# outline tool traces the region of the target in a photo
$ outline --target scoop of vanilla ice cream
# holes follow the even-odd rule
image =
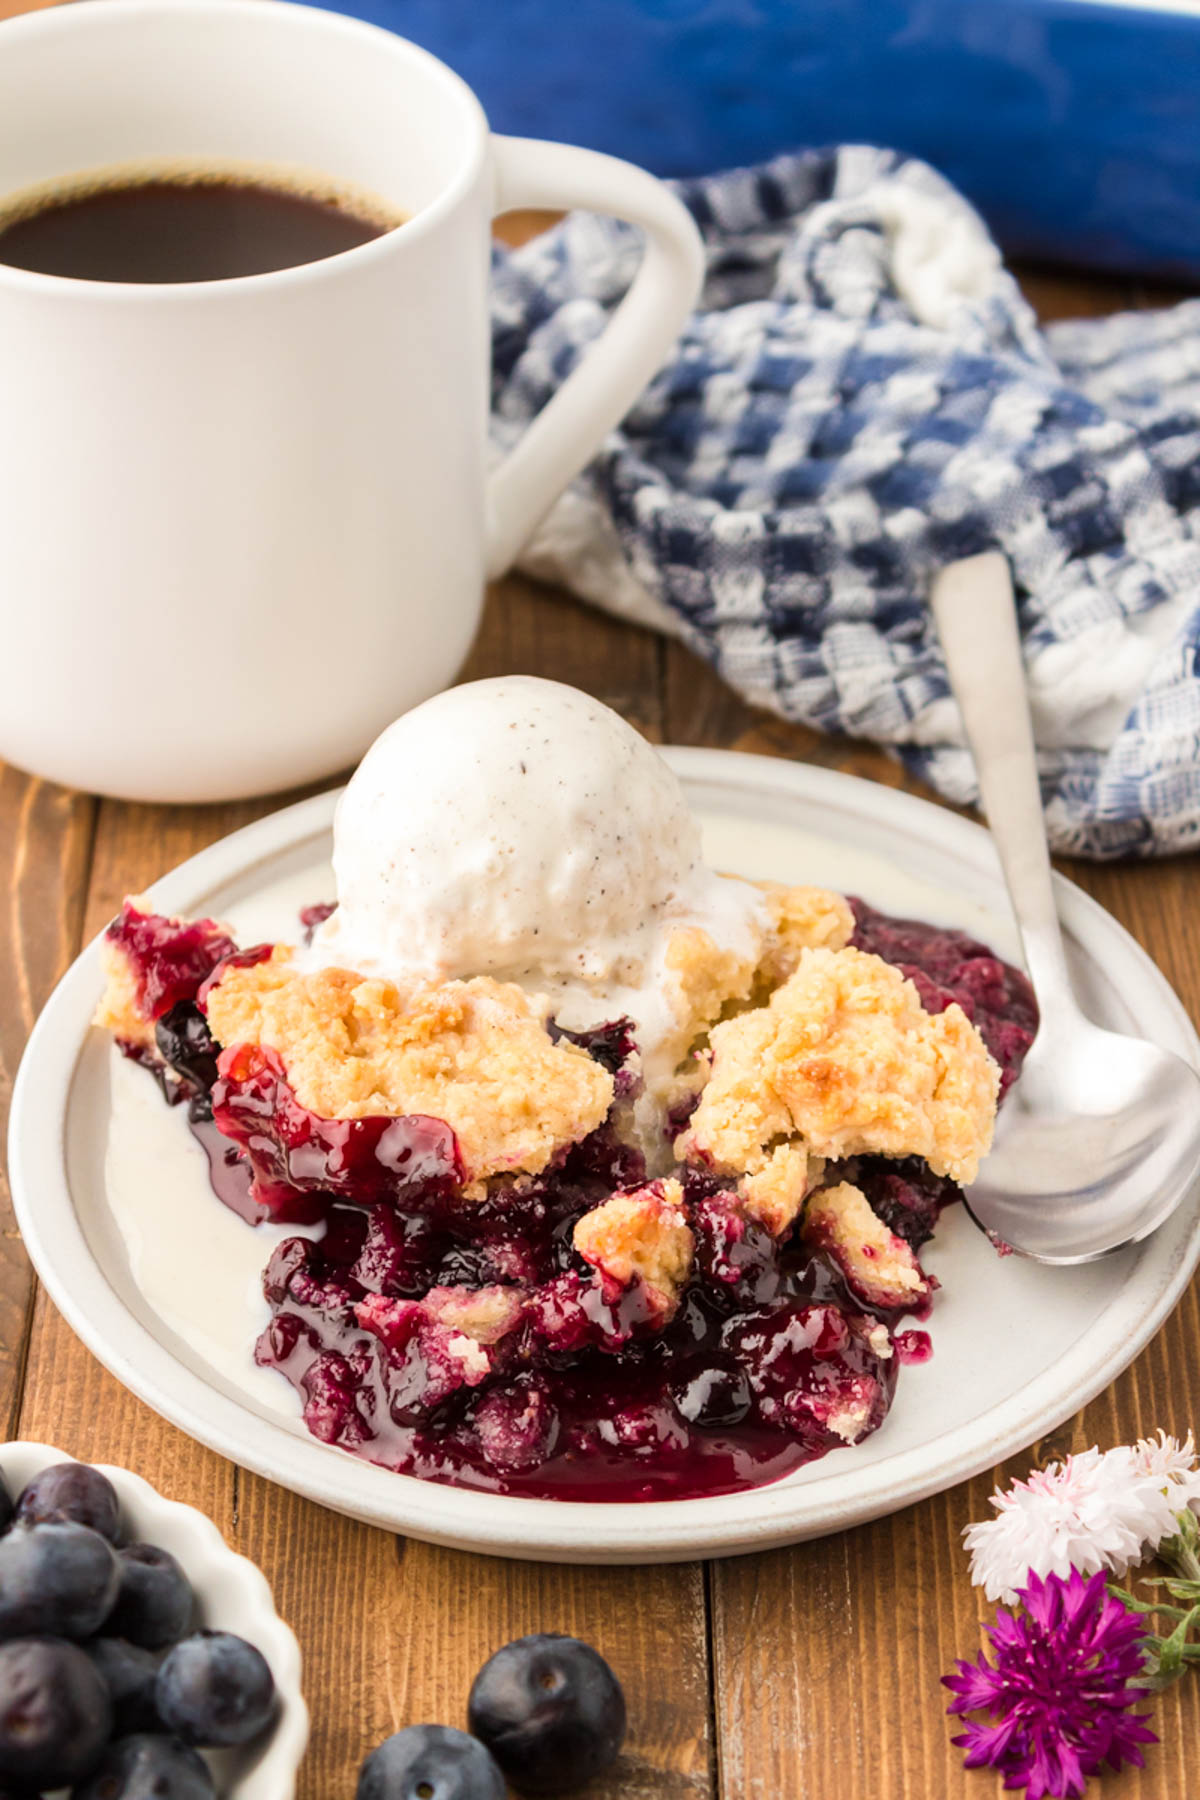
[[[634,976],[663,920],[693,910],[715,879],[703,865],[699,830],[676,776],[650,744],[614,712],[579,690],[552,681],[515,676],[482,681],[447,690],[401,717],[374,742],[345,791],[335,816],[333,857],[339,908],[317,935],[320,957],[406,983],[482,975],[607,983]]]
[[[661,1136],[657,1096],[668,1098],[678,1056],[681,1001],[667,963],[671,937],[682,926],[701,926],[719,948],[757,961],[766,928],[766,904],[754,885],[715,874],[703,861],[700,832],[676,775],[650,744],[609,708],[569,686],[530,677],[503,677],[449,689],[400,718],[372,745],[341,798],[335,820],[333,858],[339,904],[302,959],[383,977],[410,991],[427,983],[484,975],[518,983],[565,1028],[578,1030],[626,1015],[634,1022],[645,1084],[643,1121],[649,1144]]]

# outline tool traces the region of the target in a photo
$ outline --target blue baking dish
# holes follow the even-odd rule
[[[1115,3],[1103,0],[572,0],[346,0],[339,9],[378,22],[431,49],[471,82],[497,130],[575,141],[631,158],[663,174],[688,174],[753,162],[794,146],[856,141],[883,142],[926,157],[951,177],[981,209],[1007,250],[1022,255],[1190,279],[1200,277],[1200,3]]]

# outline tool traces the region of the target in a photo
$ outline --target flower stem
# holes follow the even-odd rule
[[[1156,1555],[1174,1569],[1177,1576],[1190,1583],[1200,1584],[1200,1526],[1194,1513],[1189,1508],[1176,1515],[1177,1533],[1161,1542]],[[1200,1597],[1200,1587],[1197,1587],[1194,1597]]]
[[[1132,1612],[1148,1620],[1154,1616],[1172,1622],[1173,1628],[1165,1638],[1147,1629],[1143,1643],[1147,1685],[1155,1690],[1164,1688],[1180,1677],[1190,1663],[1200,1662],[1200,1641],[1192,1640],[1193,1629],[1200,1628],[1200,1532],[1195,1515],[1189,1509],[1177,1515],[1178,1533],[1160,1543],[1157,1554],[1176,1572],[1174,1577],[1141,1578],[1139,1586],[1164,1589],[1172,1598],[1191,1603],[1181,1607],[1159,1599],[1140,1600],[1110,1579],[1107,1590]]]

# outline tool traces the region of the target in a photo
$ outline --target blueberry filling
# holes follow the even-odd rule
[[[285,1375],[301,1396],[307,1428],[319,1439],[406,1474],[490,1491],[580,1500],[668,1499],[733,1491],[774,1479],[883,1423],[901,1364],[928,1354],[923,1333],[901,1333],[893,1347],[876,1311],[854,1294],[827,1254],[795,1239],[777,1242],[708,1171],[681,1169],[684,1214],[694,1238],[693,1267],[668,1322],[639,1278],[623,1286],[590,1268],[572,1247],[575,1222],[610,1196],[645,1181],[644,1159],[608,1120],[539,1175],[470,1199],[455,1134],[439,1119],[420,1116],[325,1120],[304,1108],[271,1050],[214,1044],[203,1011],[205,989],[224,962],[261,960],[268,947],[240,953],[215,926],[180,926],[181,945],[150,929],[122,942],[151,1001],[165,1092],[188,1103],[190,1125],[207,1150],[216,1193],[249,1221],[324,1223],[321,1239],[289,1238],[275,1249],[263,1278],[272,1319],[256,1345],[256,1361]],[[1002,1070],[1002,1094],[1015,1079],[1038,1024],[1028,980],[966,934],[887,916],[856,900],[854,945],[895,965],[914,982],[927,1011],[961,1004]],[[827,1182],[852,1181],[886,1227],[918,1251],[961,1190],[917,1159],[858,1156],[826,1171]],[[622,1018],[585,1032],[551,1027],[613,1073],[618,1099],[635,1090],[633,1028]],[[314,907],[303,916],[310,931],[328,912]],[[683,1129],[690,1107],[682,1104],[668,1129]]]
[[[210,1034],[206,1018],[193,1000],[180,1000],[155,1023],[155,1039],[158,1052],[169,1069],[178,1079],[178,1089],[168,1097],[187,1100],[190,1120],[198,1122],[212,1119],[211,1090],[217,1078],[217,1062],[219,1048]]]
[[[336,911],[337,902],[323,902],[310,905],[300,909],[299,918],[302,929],[303,941],[306,945],[311,945],[315,931]]]
[[[139,1012],[156,1022],[182,1001],[195,999],[204,982],[221,962],[238,951],[235,943],[212,920],[176,921],[152,913],[144,914],[127,904],[108,928],[104,936],[121,952],[133,973]]]
[[[553,1041],[566,1040],[585,1050],[591,1057],[611,1074],[617,1075],[636,1048],[633,1022],[627,1018],[621,1018],[594,1028],[580,1031],[567,1030],[551,1020],[548,1029]]]
[[[1001,1071],[1001,1098],[1015,1080],[1038,1027],[1038,1010],[1032,986],[1023,972],[997,958],[988,947],[963,932],[922,922],[889,917],[856,898],[850,900],[856,923],[851,946],[874,954],[895,966],[915,984],[925,1011],[937,1013],[955,1001],[975,1026]]]

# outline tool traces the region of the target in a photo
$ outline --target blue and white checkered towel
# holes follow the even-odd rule
[[[674,357],[524,552],[522,566],[622,615],[676,633],[749,700],[795,721],[883,741],[950,799],[974,801],[975,781],[925,600],[932,572],[945,562],[999,545],[1016,577],[1051,841],[1058,849],[1095,857],[1173,853],[1200,845],[1200,303],[1039,328],[976,213],[934,170],[885,150],[854,147],[811,153],[679,186],[708,243],[708,285]],[[493,442],[507,445],[562,381],[625,290],[640,252],[635,231],[613,222],[579,214],[516,252],[497,252],[493,308]]]

